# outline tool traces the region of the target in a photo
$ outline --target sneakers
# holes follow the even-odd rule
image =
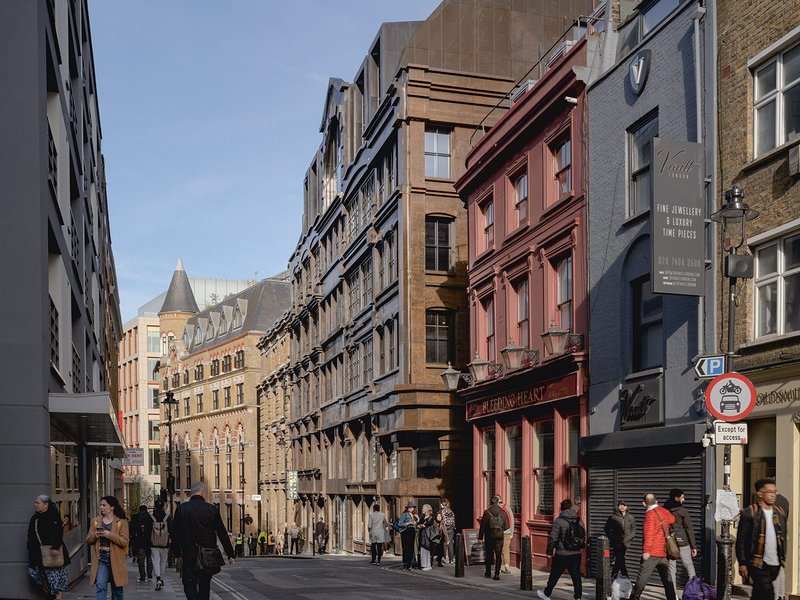
[[[428,566],[429,567],[424,567],[420,570],[426,571],[428,571],[432,570],[432,567]]]
[[[510,574],[511,572],[510,568],[508,566],[504,566],[501,571],[502,573],[506,574]]]
[[[549,596],[547,596],[543,590],[537,590],[536,595],[542,600],[551,600]]]
[[[493,578],[493,580],[499,580],[500,578],[500,577],[499,573],[496,573]]]
[[[163,582],[159,576],[156,581],[155,591],[161,591],[163,586]]]

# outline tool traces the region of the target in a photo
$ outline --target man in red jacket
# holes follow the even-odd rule
[[[638,578],[629,600],[639,600],[641,594],[654,569],[657,569],[665,590],[666,600],[676,600],[675,588],[669,575],[668,561],[666,551],[666,538],[670,525],[675,522],[675,518],[670,511],[659,506],[655,496],[651,493],[646,493],[643,498],[643,504],[646,510],[643,527],[642,563]]]

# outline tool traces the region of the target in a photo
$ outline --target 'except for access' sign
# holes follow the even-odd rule
[[[723,421],[714,421],[715,439],[715,444],[744,445],[748,443],[748,427],[747,423],[731,423]]]
[[[755,387],[747,377],[735,372],[729,372],[718,376],[709,383],[705,393],[706,406],[709,413],[718,419],[730,422],[738,421],[746,417],[754,408],[757,400]]]

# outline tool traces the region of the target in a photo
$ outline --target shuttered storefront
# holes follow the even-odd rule
[[[654,493],[662,506],[667,499],[671,488],[683,488],[686,497],[684,505],[691,516],[698,548],[702,548],[705,525],[703,505],[706,492],[704,488],[703,449],[699,444],[642,448],[619,451],[593,452],[587,455],[588,466],[589,534],[592,540],[592,550],[589,562],[590,576],[596,575],[595,538],[603,534],[606,521],[615,508],[616,500],[625,500],[630,511],[636,518],[637,534],[628,550],[626,562],[631,579],[635,581],[638,576],[642,545],[641,529],[645,512],[642,502],[643,495],[648,492]],[[678,582],[680,587],[685,581],[685,571],[679,564],[678,571]],[[701,558],[699,554],[695,561],[695,569],[701,575]],[[660,583],[659,576],[655,573],[650,583]]]

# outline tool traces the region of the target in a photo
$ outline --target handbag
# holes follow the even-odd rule
[[[197,570],[209,575],[213,575],[219,573],[224,563],[224,559],[218,547],[214,547],[208,548],[197,545]]]
[[[681,558],[680,549],[677,541],[673,533],[667,533],[664,523],[657,510],[656,509],[655,513],[660,522],[665,538],[665,551],[668,558],[675,560]]]
[[[42,542],[38,530],[38,518],[35,522],[35,532],[40,545],[40,549],[43,568],[56,568],[64,566],[64,557],[61,548],[54,549],[51,544],[42,544]]]

